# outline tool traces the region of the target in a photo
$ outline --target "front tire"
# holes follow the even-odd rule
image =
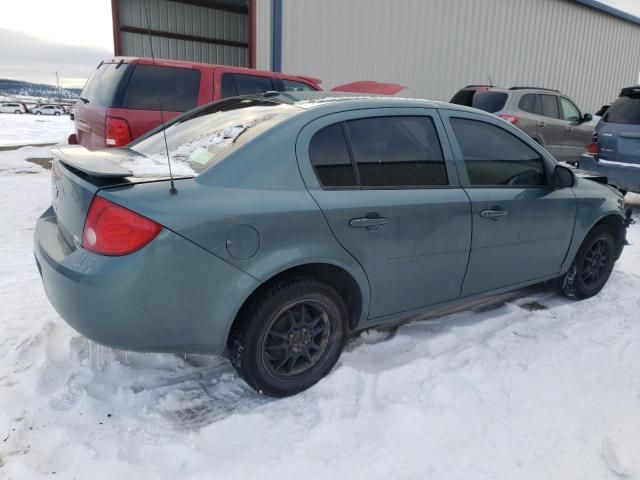
[[[310,387],[330,372],[343,350],[347,334],[347,312],[342,298],[332,287],[313,277],[292,277],[275,283],[256,296],[241,312],[231,331],[227,345],[231,363],[246,382],[257,391],[270,396],[279,397],[294,395]]]
[[[559,290],[563,295],[580,300],[594,296],[603,288],[612,272],[616,258],[616,240],[614,231],[609,227],[602,225],[594,228],[587,236],[583,242],[567,274],[560,278]]]
[[[19,110],[15,110],[14,114],[15,113],[16,114],[20,114],[23,113]]]
[[[37,115],[41,115],[41,112],[40,111],[36,111],[35,114]]]

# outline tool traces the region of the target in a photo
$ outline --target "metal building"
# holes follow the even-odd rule
[[[489,82],[503,86],[524,85],[559,89],[573,97],[584,110],[593,112],[616,97],[621,87],[638,82],[640,71],[640,19],[606,6],[593,0],[212,0],[146,0],[156,56],[255,67],[322,78],[325,87],[366,79],[400,83],[408,87],[406,95],[447,101],[463,85]],[[113,0],[115,54],[149,55],[141,0]]]

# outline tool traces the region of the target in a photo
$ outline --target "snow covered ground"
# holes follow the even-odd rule
[[[61,320],[46,300],[31,251],[34,221],[50,203],[49,172],[23,158],[46,156],[46,149],[30,148],[0,154],[0,478],[13,480],[54,478],[71,479],[302,479],[441,479],[445,480],[640,479],[640,224],[630,227],[630,242],[602,294],[584,302],[570,302],[541,290],[507,304],[457,314],[433,321],[414,323],[389,332],[367,332],[351,343],[333,372],[317,386],[295,397],[281,400],[264,399],[245,386],[222,357],[122,353],[96,346],[83,339]],[[640,217],[640,196],[627,197]]]
[[[54,116],[50,116],[26,114],[16,114],[0,113],[0,147],[20,145],[49,143],[64,142],[65,144],[69,135],[74,132],[74,124],[68,115]]]

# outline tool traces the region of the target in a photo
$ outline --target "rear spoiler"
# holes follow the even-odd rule
[[[74,169],[93,177],[124,178],[132,175],[131,171],[121,166],[115,161],[113,152],[104,150],[98,151],[90,151],[83,147],[79,146],[64,147],[51,149],[51,153],[63,163]],[[128,155],[117,155],[121,160]]]
[[[358,81],[334,87],[331,91],[338,92],[361,93],[387,95],[393,95],[408,87],[399,84],[391,83],[384,83],[368,80],[364,80],[362,81]]]

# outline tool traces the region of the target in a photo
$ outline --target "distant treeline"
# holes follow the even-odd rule
[[[59,98],[77,98],[81,92],[81,88],[62,88],[58,90],[57,86],[46,84],[40,84],[24,81],[0,78],[0,93],[7,95],[24,95],[38,97]]]

